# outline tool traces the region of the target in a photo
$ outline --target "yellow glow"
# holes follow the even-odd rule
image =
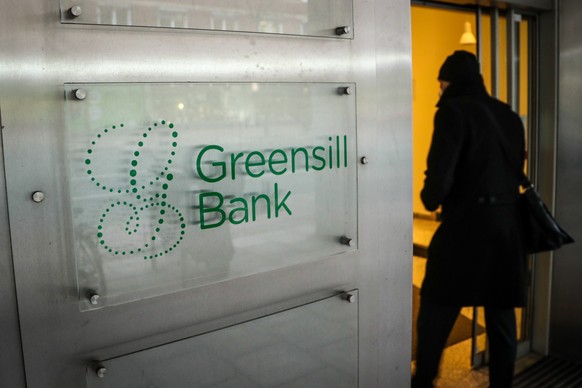
[[[177,107],[178,107],[179,110],[183,110],[185,107],[186,106],[182,103],[178,103]]]
[[[424,181],[424,172],[426,168],[426,160],[433,132],[433,118],[436,110],[435,106],[439,97],[439,85],[437,78],[439,69],[446,57],[456,50],[465,50],[475,53],[476,45],[460,45],[459,40],[460,26],[463,26],[466,21],[475,19],[473,13],[426,7],[412,6],[412,33],[413,101],[413,212],[419,214],[428,214],[420,200],[420,194]]]
[[[471,25],[472,24],[468,21],[464,23],[464,31],[460,39],[460,44],[465,45],[476,44],[476,39],[472,31]]]
[[[424,172],[426,168],[426,160],[433,132],[433,118],[436,110],[435,105],[438,100],[439,86],[437,79],[439,69],[446,57],[456,50],[465,50],[476,54],[476,45],[460,45],[459,40],[459,28],[471,19],[474,24],[475,13],[418,6],[411,6],[412,25],[413,133],[413,212],[417,214],[428,214],[420,200],[420,194],[424,181]],[[527,127],[528,104],[528,22],[523,18],[520,27],[520,101],[519,112]],[[500,16],[498,26],[498,98],[503,101],[507,101],[507,37],[506,20],[504,16]],[[485,14],[481,18],[482,54],[481,68],[487,90],[491,92],[491,20],[489,15]]]

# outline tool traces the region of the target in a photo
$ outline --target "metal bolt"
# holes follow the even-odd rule
[[[71,7],[69,10],[69,14],[73,17],[77,17],[81,15],[82,13],[82,8],[79,6],[78,5]]]
[[[104,367],[99,367],[96,371],[96,373],[99,378],[103,378],[105,377],[107,373],[107,369]]]
[[[356,296],[354,294],[348,293],[344,293],[342,296],[344,300],[345,300],[350,303],[354,303],[356,300]]]
[[[335,30],[336,35],[341,36],[341,35],[345,35],[350,33],[350,27],[348,26],[339,26],[341,27],[337,27]]]
[[[35,203],[39,203],[41,202],[45,199],[45,195],[43,192],[39,191],[35,191],[32,195],[32,199]]]
[[[344,245],[346,245],[350,247],[353,247],[355,244],[354,240],[350,238],[344,236],[340,238],[340,242]]]
[[[86,98],[87,94],[87,92],[83,89],[76,89],[74,92],[74,97],[79,100],[83,100]]]
[[[96,294],[91,294],[89,297],[89,302],[93,305],[97,305],[99,302],[100,295]]]
[[[338,90],[338,94],[343,95],[351,95],[352,92],[350,87],[339,87]]]
[[[369,161],[367,157],[366,156],[362,156],[364,157],[361,157],[360,162],[361,160],[361,164],[366,165],[370,162]]]

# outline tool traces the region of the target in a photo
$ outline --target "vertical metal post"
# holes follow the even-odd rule
[[[478,348],[477,338],[478,332],[478,307],[473,305],[472,310],[472,325],[471,348],[471,367],[476,367],[480,366],[483,362],[483,358],[482,358]]]
[[[491,35],[490,39],[491,43],[491,95],[496,98],[500,97],[499,96],[499,10],[496,8],[491,8],[490,21],[491,19]]]
[[[514,110],[521,116],[520,112],[521,90],[521,30],[520,26],[522,17],[521,14],[514,14],[513,20],[514,32],[514,76]],[[525,60],[527,61],[527,57]]]
[[[507,102],[513,109],[515,108],[514,95],[514,80],[515,76],[514,67],[514,53],[515,31],[514,22],[513,24],[514,10],[510,8],[507,12],[506,22],[507,40],[506,49],[507,65],[506,69],[507,77]]]
[[[480,68],[482,65],[482,36],[481,32],[482,28],[481,24],[482,12],[481,7],[477,6],[475,15],[476,19],[476,55],[478,59]],[[477,307],[473,307],[472,323],[471,352],[471,367],[473,367],[477,364],[476,355],[478,353],[477,334]]]
[[[507,101],[514,111],[519,111],[519,33],[518,24],[522,16],[517,14],[511,8],[507,13],[507,93]]]
[[[471,367],[475,367],[480,366],[483,362],[482,354],[479,351],[477,340],[478,330],[478,307],[473,305],[472,324],[471,349],[471,360],[470,358]],[[482,10],[479,5],[476,9],[476,38],[477,42],[476,49],[476,54],[479,61],[479,65],[482,66]]]
[[[476,47],[476,55],[479,61],[479,64],[481,68],[482,66],[482,10],[480,6],[477,6],[476,11],[476,42],[477,40]]]

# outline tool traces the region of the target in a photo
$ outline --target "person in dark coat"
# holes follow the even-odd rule
[[[429,244],[425,278],[421,288],[421,299],[417,326],[418,340],[416,372],[412,382],[412,387],[432,387],[438,372],[441,354],[462,306],[484,306],[490,358],[489,373],[490,387],[511,387],[517,347],[515,312],[513,308],[526,305],[526,289],[527,257],[522,240],[518,203],[519,185],[525,157],[525,133],[520,117],[506,104],[488,95],[475,56],[467,51],[456,51],[446,59],[440,70],[438,78],[441,85],[441,94],[434,120],[434,132],[427,160],[426,177],[420,198],[428,211],[435,211],[441,206],[442,221]]]

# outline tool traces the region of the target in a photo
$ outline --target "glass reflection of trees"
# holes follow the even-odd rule
[[[256,32],[305,35],[310,33],[306,27],[309,23],[321,26],[326,26],[329,30],[338,18],[351,12],[352,2],[347,0],[329,0],[325,1],[293,0],[178,0],[171,2],[156,0],[102,0],[97,3],[95,0],[85,0],[95,3],[95,20],[96,24],[150,26],[172,28],[189,28],[231,31]],[[87,16],[92,14],[89,6],[88,12],[84,12]]]

